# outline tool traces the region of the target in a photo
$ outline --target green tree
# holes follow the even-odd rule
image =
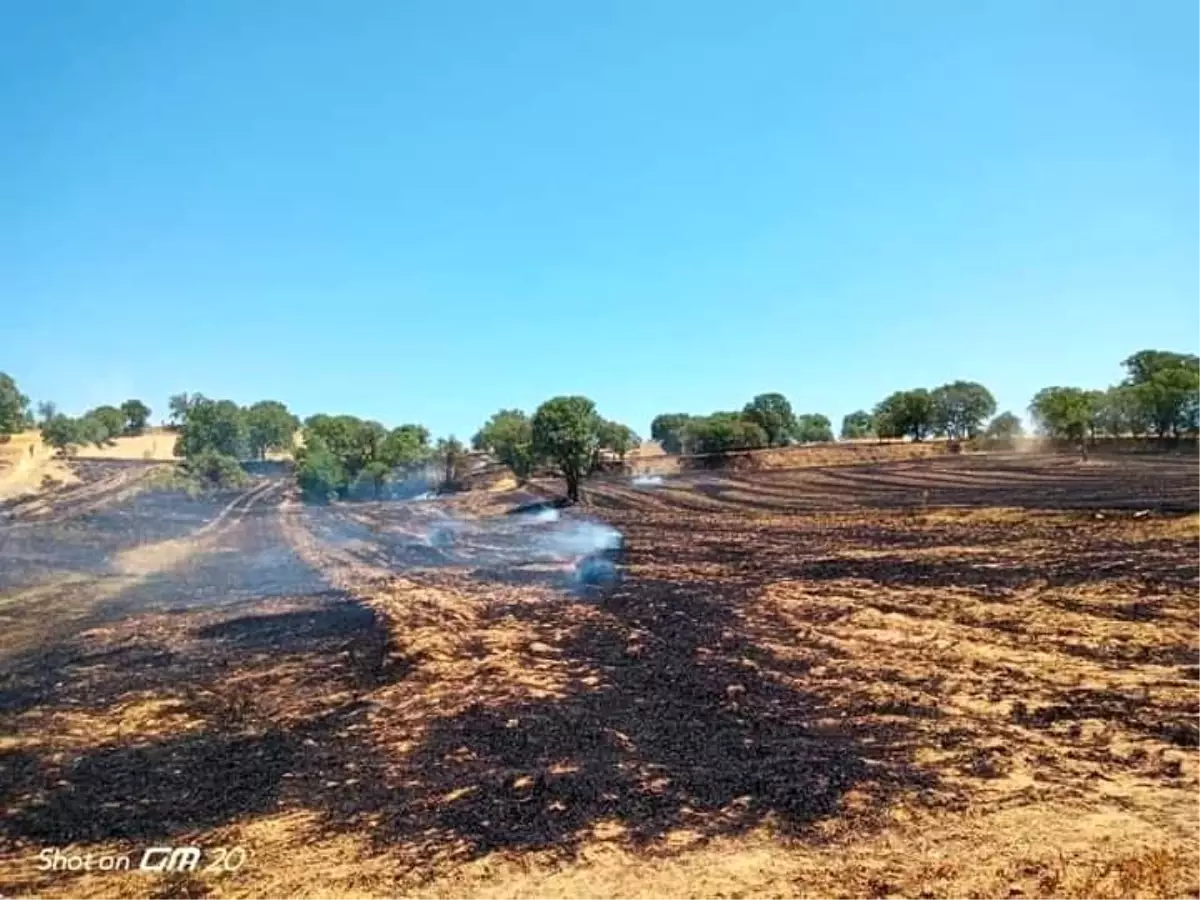
[[[768,436],[760,424],[734,412],[717,412],[705,417],[694,417],[687,423],[684,439],[690,452],[700,454],[720,454],[738,450],[758,449],[768,446]]]
[[[471,440],[476,449],[489,451],[499,461],[510,468],[519,481],[523,481],[531,475],[534,467],[532,421],[521,409],[502,409],[491,416]]]
[[[532,422],[534,456],[552,462],[566,481],[567,497],[570,502],[578,502],[580,483],[591,467],[599,442],[599,419],[593,401],[583,396],[559,396],[545,402],[535,412]]]
[[[659,414],[652,422],[650,431],[652,439],[659,442],[665,452],[672,454],[680,454],[684,452],[684,437],[687,424],[693,417],[687,414],[677,413]]]
[[[628,452],[640,442],[638,436],[629,426],[613,421],[601,419],[598,426],[598,436],[599,448],[614,452],[623,463]]]
[[[68,454],[77,446],[84,442],[79,420],[59,413],[55,413],[43,420],[40,428],[42,438],[45,443],[56,449],[60,456]]]
[[[382,459],[389,468],[398,468],[410,470],[426,462],[430,455],[429,440],[430,436],[428,430],[422,426],[413,424],[404,424],[389,432],[384,442]]]
[[[443,485],[452,489],[458,487],[462,477],[465,473],[465,466],[467,459],[466,447],[453,434],[448,437],[437,440],[434,452],[434,458],[443,472]]]
[[[249,477],[237,460],[231,456],[220,453],[210,447],[182,463],[186,473],[205,487],[212,488],[232,488],[241,486],[249,482]]]
[[[105,433],[99,442],[110,440],[122,434],[125,428],[126,418],[124,413],[116,407],[111,405],[103,405],[88,412],[85,417],[93,420],[101,425]]]
[[[0,442],[8,441],[10,435],[22,430],[26,427],[29,398],[20,392],[14,380],[7,374],[0,372]]]
[[[987,437],[1001,442],[1011,443],[1023,434],[1021,419],[1011,412],[1005,411],[994,417],[988,425],[985,432]]]
[[[137,399],[129,399],[122,404],[120,408],[124,421],[122,432],[127,435],[139,435],[143,433],[151,414],[151,409],[144,403]]]
[[[293,448],[296,431],[299,427],[299,421],[282,402],[267,400],[253,404],[245,412],[248,448],[251,456],[264,460],[268,451],[288,451]]]
[[[1087,453],[1086,441],[1093,422],[1095,412],[1093,400],[1088,391],[1073,387],[1054,386],[1042,389],[1034,397],[1028,409],[1038,430],[1045,435],[1078,443],[1082,454],[1086,459]]]
[[[874,422],[871,414],[863,409],[848,414],[843,417],[840,436],[842,440],[856,440],[874,436]]]
[[[214,401],[203,398],[189,405],[179,431],[175,446],[176,455],[189,459],[209,450],[239,460],[247,457],[248,443],[248,431],[245,411],[231,400]]]
[[[43,401],[38,404],[37,409],[37,417],[39,422],[44,424],[55,418],[58,414],[57,405],[52,401]]]
[[[911,437],[913,441],[921,441],[933,431],[935,423],[935,407],[931,393],[924,388],[892,393],[875,407],[873,416],[878,436],[882,438]]]
[[[1200,358],[1194,355],[1154,350],[1144,350],[1133,355],[1122,363],[1128,374],[1123,386],[1132,389],[1132,394],[1154,433],[1159,437],[1174,436],[1197,431],[1197,415],[1200,410]]]
[[[297,480],[305,500],[317,502],[327,502],[335,495],[345,491],[347,484],[347,478],[341,462],[331,450],[319,433],[307,433],[303,447],[297,451]]]
[[[960,380],[936,388],[930,395],[933,403],[933,428],[936,433],[957,440],[970,439],[976,437],[985,421],[996,413],[996,404],[992,394],[981,384]]]
[[[824,414],[803,414],[796,417],[796,422],[794,431],[795,439],[801,443],[809,443],[828,442],[834,439],[830,420]]]
[[[797,421],[789,401],[781,393],[767,393],[758,395],[744,407],[742,414],[743,418],[758,424],[766,435],[769,446],[784,446],[791,441],[797,425]]]
[[[170,397],[168,402],[169,416],[172,427],[182,427],[189,410],[195,405],[208,399],[199,393],[191,394],[184,392]]]

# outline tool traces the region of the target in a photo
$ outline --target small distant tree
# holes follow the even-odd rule
[[[151,414],[151,409],[144,403],[137,399],[131,399],[124,402],[120,408],[124,421],[122,432],[127,435],[139,435],[143,433]]]
[[[334,496],[347,488],[347,479],[341,463],[319,434],[311,433],[306,437],[303,447],[297,451],[297,480],[305,499],[314,502],[327,502]]]
[[[47,423],[53,419],[58,415],[57,405],[52,401],[43,401],[38,404],[37,409],[37,421],[43,424]]]
[[[421,425],[407,424],[398,427],[389,432],[383,444],[383,462],[391,469],[397,468],[410,470],[426,462],[430,456],[429,431]]]
[[[721,454],[739,450],[759,449],[768,446],[768,437],[761,425],[734,412],[717,412],[705,417],[694,417],[687,423],[685,439],[690,452],[701,454]]]
[[[88,412],[85,417],[94,421],[103,429],[104,434],[96,443],[103,443],[111,440],[124,432],[126,421],[126,416],[120,409],[111,405],[103,405]]]
[[[871,414],[863,409],[844,415],[842,422],[840,436],[842,440],[856,440],[870,437],[874,435],[874,423]]]
[[[684,452],[683,441],[687,424],[693,417],[687,414],[679,413],[668,413],[657,416],[652,422],[650,433],[653,440],[658,441],[665,451],[670,454],[679,454]]]
[[[251,456],[264,460],[268,451],[287,451],[293,448],[296,432],[299,427],[299,419],[289,411],[286,405],[278,401],[267,401],[257,402],[248,408],[245,413],[248,448]]]
[[[623,463],[627,454],[639,441],[637,434],[629,426],[613,421],[601,419],[598,426],[598,436],[599,448],[609,450],[616,454]]]
[[[796,417],[796,422],[794,432],[796,440],[801,443],[810,443],[829,442],[834,440],[830,419],[822,414],[803,414]]]
[[[532,421],[521,409],[502,409],[493,415],[480,429],[471,440],[475,449],[488,451],[502,463],[510,468],[518,480],[523,481],[531,475],[534,465]]]
[[[8,440],[9,436],[22,430],[26,427],[29,398],[18,390],[16,382],[8,375],[0,371],[0,443]]]
[[[1128,374],[1122,386],[1131,389],[1130,397],[1134,399],[1142,417],[1158,437],[1178,436],[1184,433],[1195,433],[1200,427],[1200,360],[1196,355],[1154,350],[1143,350],[1122,362]]]
[[[42,440],[57,451],[59,455],[67,455],[77,446],[84,442],[79,420],[67,416],[59,413],[53,413],[50,417],[44,420],[40,427]]]
[[[1010,443],[1023,435],[1023,430],[1021,419],[1011,412],[1005,411],[994,417],[987,426],[985,433],[988,438],[1003,442]]]
[[[933,432],[935,424],[935,405],[929,391],[922,389],[895,392],[876,406],[873,416],[878,436],[882,438],[911,437],[913,441],[921,441]]]
[[[247,457],[248,445],[248,433],[245,411],[231,400],[214,401],[202,398],[191,403],[186,413],[175,444],[175,455],[189,459],[209,450],[239,460]]]
[[[565,480],[568,501],[578,503],[580,483],[590,469],[599,443],[599,420],[593,401],[583,396],[559,396],[545,402],[535,412],[532,422],[533,449],[535,456],[552,462]]]
[[[442,470],[444,486],[455,488],[460,482],[467,457],[464,445],[454,435],[439,440],[435,446],[434,456]]]
[[[1087,458],[1087,438],[1092,425],[1095,412],[1093,398],[1081,388],[1056,386],[1043,389],[1034,396],[1029,408],[1031,416],[1038,430],[1045,435],[1078,443],[1082,457]]]
[[[991,393],[981,384],[965,381],[956,381],[936,388],[930,395],[933,405],[933,431],[954,440],[973,439],[981,430],[984,422],[996,412],[996,403]]]
[[[191,408],[207,399],[201,393],[190,394],[185,392],[171,396],[168,401],[169,419],[171,426],[176,428],[182,427]]]
[[[767,393],[758,395],[744,407],[742,414],[744,418],[757,424],[767,436],[768,446],[783,446],[791,442],[797,426],[797,421],[789,401],[781,393]]]

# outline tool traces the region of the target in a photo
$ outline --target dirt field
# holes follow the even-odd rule
[[[110,489],[9,510],[0,534],[0,894],[7,896],[912,896],[1198,896],[1198,536],[1196,459],[1130,457],[1093,463],[1026,455],[953,457],[783,472],[691,474],[639,489],[623,478],[591,483],[586,510],[505,515],[538,493],[477,492],[446,501],[301,507],[281,480],[262,479],[245,493],[198,501]],[[201,846],[206,857],[197,873],[43,871],[38,852],[130,854],[135,869],[146,846]],[[578,546],[611,525],[624,533],[623,579],[601,588],[573,580]],[[236,872],[210,866],[234,846],[249,854]],[[118,475],[87,473],[84,487]]]

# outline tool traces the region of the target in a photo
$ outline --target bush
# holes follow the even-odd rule
[[[250,481],[249,477],[236,458],[211,450],[207,450],[186,461],[182,466],[188,476],[198,482],[201,487],[213,489],[242,487]]]
[[[303,497],[310,502],[328,502],[332,496],[347,489],[347,479],[343,466],[323,439],[313,434],[307,440],[301,453],[296,473]]]

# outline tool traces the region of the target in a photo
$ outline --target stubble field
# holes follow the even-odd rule
[[[591,484],[584,509],[563,513],[562,524],[588,517],[620,529],[626,541],[621,582],[594,589],[571,583],[571,559],[532,550],[537,529],[503,513],[537,494],[475,492],[446,501],[302,507],[279,481],[201,508],[116,496],[111,507],[12,517],[0,538],[0,557],[13,576],[0,585],[0,801],[5,807],[0,893],[18,896],[1197,896],[1197,878],[1197,471],[1195,458],[1113,458],[1082,464],[1068,458],[969,456],[840,468],[690,475],[641,489],[618,478]],[[246,848],[248,861],[235,872],[176,873],[42,871],[39,851],[132,854],[152,845]]]

